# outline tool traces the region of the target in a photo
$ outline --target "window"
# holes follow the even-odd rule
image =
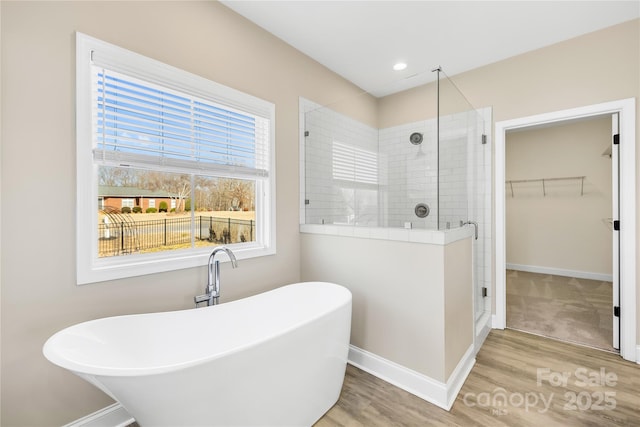
[[[354,183],[367,184],[377,186],[378,182],[378,162],[377,153],[375,152],[337,141],[333,141],[332,154],[332,160],[333,178],[336,180],[346,181]]]
[[[214,245],[228,244],[240,259],[275,253],[274,164],[274,131],[275,109],[273,104],[137,54],[78,33],[76,50],[77,72],[77,224],[78,284],[88,283],[204,265]],[[144,199],[152,209],[141,209]]]
[[[378,156],[376,152],[334,140],[332,146],[332,173],[335,183],[339,189],[341,211],[333,222],[340,224],[350,224],[370,226],[377,226],[378,216],[379,195],[378,182]]]

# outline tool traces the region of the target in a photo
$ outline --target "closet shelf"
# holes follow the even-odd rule
[[[566,177],[544,178],[531,179],[515,180],[507,180],[506,183],[510,188],[511,192],[511,196],[514,197],[514,193],[513,184],[526,183],[532,183],[539,182],[542,184],[543,196],[546,196],[546,183],[557,181],[573,180],[580,181],[580,195],[583,196],[584,194],[584,180],[587,176],[577,176],[573,177]]]

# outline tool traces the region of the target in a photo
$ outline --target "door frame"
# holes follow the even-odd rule
[[[494,156],[495,172],[494,176],[495,212],[495,313],[492,319],[492,328],[504,329],[506,324],[506,247],[505,208],[505,153],[506,131],[612,114],[619,113],[620,125],[620,186],[619,190],[620,200],[620,278],[620,354],[624,359],[635,362],[637,358],[636,327],[636,200],[636,189],[635,124],[636,118],[635,97],[609,102],[502,121],[495,123],[495,151]]]

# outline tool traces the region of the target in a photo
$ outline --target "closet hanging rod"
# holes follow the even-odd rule
[[[587,177],[585,176],[576,176],[574,177],[568,177],[546,178],[529,179],[517,180],[508,180],[505,182],[510,183],[519,183],[532,182],[549,181],[568,180],[583,179]]]
[[[546,191],[545,182],[551,181],[574,180],[580,180],[581,188],[580,195],[583,196],[584,194],[584,180],[587,176],[575,176],[573,177],[567,177],[545,178],[530,179],[516,180],[507,180],[505,184],[509,184],[511,191],[512,198],[514,197],[513,184],[516,183],[524,183],[541,182],[543,189],[543,196],[546,196]]]

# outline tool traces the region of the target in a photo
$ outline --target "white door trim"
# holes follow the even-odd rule
[[[619,219],[620,213],[620,194],[619,182],[620,174],[619,172],[620,158],[619,144],[614,144],[615,136],[620,134],[619,121],[619,114],[615,113],[611,115],[611,156],[612,200],[611,199],[612,215],[612,219]],[[610,235],[612,239],[612,297],[613,307],[620,306],[620,232],[615,230],[615,226],[612,225]],[[611,346],[619,351],[620,347],[620,318],[613,316],[612,321],[613,342]]]
[[[504,273],[506,264],[505,197],[505,149],[506,131],[608,114],[619,113],[620,121],[620,222],[621,226],[620,237],[620,298],[621,302],[620,335],[620,353],[623,358],[630,361],[636,361],[636,246],[636,217],[635,146],[636,142],[635,131],[636,112],[635,107],[635,98],[626,99],[498,122],[495,123],[495,173],[494,178],[496,243],[495,244],[495,264],[496,280],[494,328],[504,329],[506,325],[506,286]]]

